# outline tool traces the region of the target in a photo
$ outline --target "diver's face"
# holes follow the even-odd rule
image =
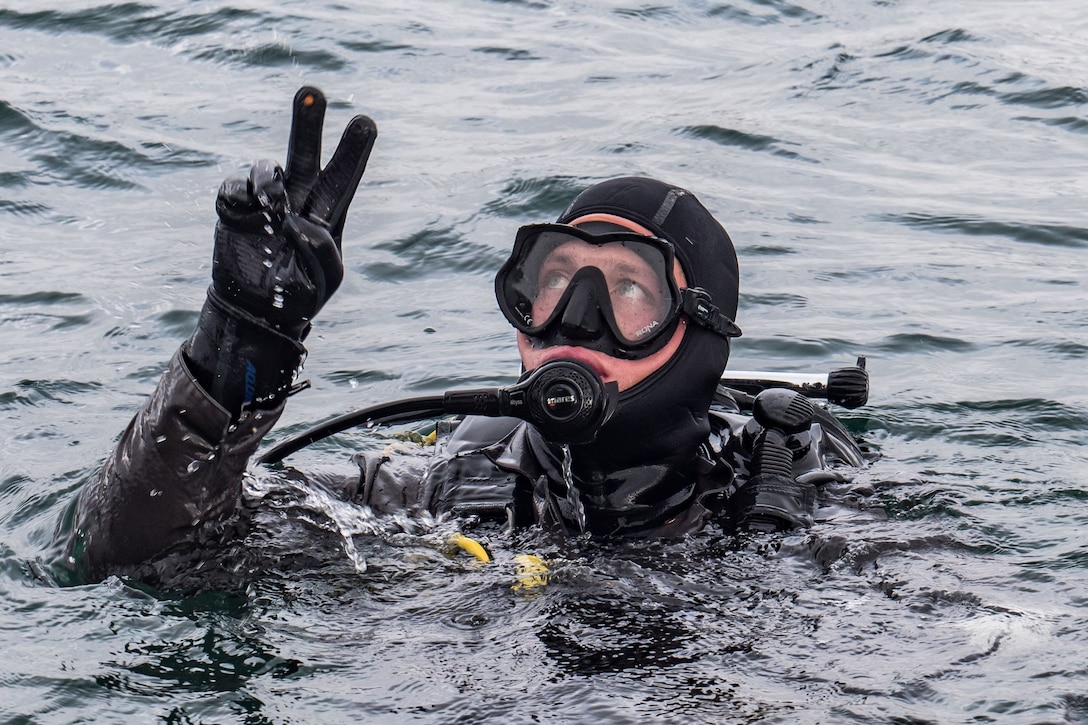
[[[628,249],[613,246],[599,247],[575,239],[559,246],[549,254],[541,265],[540,292],[534,304],[534,319],[545,319],[561,296],[576,271],[588,266],[595,267],[603,273],[610,295],[617,323],[634,339],[638,330],[652,322],[659,307],[658,292],[653,280],[657,277],[644,260]],[[616,358],[581,346],[563,345],[535,347],[528,336],[519,332],[517,336],[518,347],[522,362],[527,372],[555,359],[574,359],[587,365],[600,375],[604,382],[616,382],[621,392],[630,388],[656,371],[675,354],[684,336],[687,321],[682,318],[670,340],[662,349],[644,358],[633,360]],[[574,225],[590,221],[608,221],[649,237],[651,232],[636,223],[614,216],[593,215],[575,220]],[[678,262],[674,262],[674,274],[678,288],[686,287],[686,281]]]

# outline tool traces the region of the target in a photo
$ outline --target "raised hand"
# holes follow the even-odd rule
[[[363,173],[377,134],[374,121],[359,114],[350,121],[329,163],[321,170],[322,130],[327,101],[318,89],[304,86],[294,97],[292,126],[285,171],[272,161],[257,162],[246,177],[228,178],[220,188],[216,206],[220,221],[216,228],[212,276],[214,293],[224,302],[240,308],[294,339],[302,339],[312,318],[335,292],[343,278],[342,235],[347,211]]]
[[[326,102],[320,90],[305,86],[296,94],[285,170],[270,160],[255,163],[248,176],[230,178],[221,185],[216,205],[219,221],[216,228],[211,287],[196,330],[183,351],[191,370],[204,389],[236,417],[245,405],[275,406],[286,396],[306,350],[301,346],[313,318],[342,283],[343,269],[341,237],[347,212],[367,163],[377,132],[374,122],[366,116],[356,116],[349,123],[329,163],[321,169],[321,141]]]

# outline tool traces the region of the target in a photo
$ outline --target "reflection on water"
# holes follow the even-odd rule
[[[1026,13],[1020,4],[969,6],[948,2],[683,2],[674,4],[455,1],[443,4],[279,5],[11,3],[0,11],[0,372],[0,678],[4,721],[327,722],[1074,722],[1088,719],[1083,687],[1086,620],[1083,486],[1088,402],[1080,371],[1086,358],[1088,226],[1084,213],[1084,14],[1080,2],[1058,0]],[[57,587],[49,563],[54,527],[193,325],[208,283],[215,188],[254,158],[283,158],[290,97],[304,81],[327,91],[330,127],[360,111],[375,117],[382,132],[346,228],[346,280],[308,340],[311,390],[293,399],[280,435],[340,412],[407,395],[511,382],[519,369],[510,329],[496,309],[490,280],[521,223],[553,219],[587,183],[622,174],[651,174],[693,189],[725,223],[738,247],[742,270],[741,327],[730,364],[734,369],[827,370],[867,354],[874,381],[870,405],[843,417],[883,455],[868,472],[828,493],[815,528],[794,536],[736,538],[711,530],[683,542],[632,544],[549,539],[538,532],[474,531],[496,560],[484,566],[447,547],[448,536],[470,522],[381,519],[308,489],[252,482],[260,523],[244,543],[204,565],[198,594],[184,580],[157,589],[116,580],[86,587]],[[299,455],[296,466],[340,465],[373,434],[349,433]],[[517,588],[519,555],[539,554],[549,567],[546,587]]]

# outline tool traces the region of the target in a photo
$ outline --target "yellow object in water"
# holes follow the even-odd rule
[[[487,552],[481,544],[475,540],[458,533],[450,537],[449,542],[475,557],[478,561],[486,563],[490,562],[491,558]]]
[[[524,554],[513,557],[517,565],[517,580],[511,587],[514,591],[529,592],[546,586],[548,582],[548,568],[544,560],[540,556]]]

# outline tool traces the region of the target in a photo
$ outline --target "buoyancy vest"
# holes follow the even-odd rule
[[[743,521],[744,511],[738,509],[738,493],[747,481],[749,453],[745,430],[751,420],[728,393],[721,394],[710,411],[711,431],[688,465],[679,468],[666,465],[644,465],[614,472],[594,480],[580,480],[570,464],[570,452],[544,440],[530,424],[511,418],[470,417],[440,423],[434,449],[427,457],[361,454],[356,457],[362,472],[360,499],[380,512],[403,511],[470,515],[519,527],[535,525],[566,534],[671,538],[699,531],[711,520]],[[859,466],[865,464],[850,435],[827,413],[801,439],[802,448],[795,463],[794,476],[803,479],[840,464]],[[811,512],[798,510],[795,519],[802,522]]]

